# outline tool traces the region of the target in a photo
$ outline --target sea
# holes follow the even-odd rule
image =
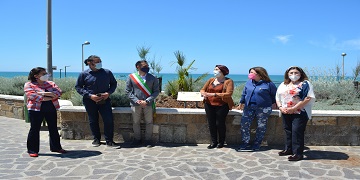
[[[248,80],[247,74],[229,74],[227,77],[231,78],[234,82],[235,87],[244,83]],[[164,89],[165,85],[168,81],[176,80],[178,76],[177,74],[173,73],[158,73],[160,74],[156,76],[162,77],[162,89]],[[52,75],[55,80],[58,78],[77,78],[80,72],[66,72],[66,75],[63,71],[60,75],[60,72],[56,72]],[[29,72],[0,72],[0,77],[13,78],[13,77],[22,76],[28,76]],[[276,86],[280,85],[284,78],[283,75],[269,75],[271,80],[273,81]],[[113,73],[116,79],[122,80],[126,80],[128,76],[131,73]],[[192,78],[195,79],[200,76],[202,75],[200,74],[191,74]],[[214,74],[208,74],[208,76],[204,79],[206,80],[214,76],[212,75]]]

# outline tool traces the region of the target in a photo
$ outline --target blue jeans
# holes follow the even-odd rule
[[[243,112],[243,114],[241,120],[241,129],[242,143],[247,145],[250,141],[250,127],[252,123],[253,119],[257,118],[257,122],[256,137],[254,141],[254,144],[261,144],[265,134],[267,126],[267,121],[272,111],[272,107],[265,107],[249,106],[245,106]]]
[[[83,103],[89,117],[89,122],[93,137],[95,139],[101,140],[101,136],[99,124],[99,112],[100,112],[104,125],[104,134],[106,142],[112,142],[113,140],[114,128],[113,116],[112,111],[111,102],[110,98],[106,99],[106,100],[105,104],[98,104],[94,101],[89,98],[83,98]]]
[[[27,145],[28,153],[37,153],[39,152],[40,140],[40,132],[41,124],[45,117],[45,119],[48,127],[49,135],[50,150],[53,151],[57,151],[62,149],[61,145],[60,144],[60,138],[57,127],[57,113],[55,108],[51,101],[50,103],[43,103],[40,111],[37,111],[29,110],[30,128],[28,135],[27,141]]]
[[[304,134],[308,120],[308,117],[306,112],[302,111],[301,112],[300,114],[282,114],[283,124],[284,129],[286,135],[285,150],[292,150],[293,154],[295,154],[302,155],[304,150]]]

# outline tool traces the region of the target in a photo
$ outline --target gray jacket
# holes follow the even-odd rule
[[[150,89],[151,91],[151,95],[148,97],[142,92],[138,86],[130,77],[130,74],[128,77],[126,83],[126,93],[130,100],[130,105],[133,106],[139,106],[139,104],[135,103],[138,100],[144,100],[149,101],[148,106],[151,106],[153,101],[154,101],[159,94],[160,93],[159,88],[159,84],[158,79],[151,74],[147,73],[145,78],[146,80],[146,82],[145,82]]]

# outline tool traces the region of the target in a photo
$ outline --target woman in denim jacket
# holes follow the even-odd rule
[[[272,111],[272,108],[276,106],[275,103],[276,86],[270,79],[266,70],[262,67],[254,67],[249,69],[249,73],[248,77],[249,79],[246,83],[241,96],[240,103],[237,109],[242,109],[243,113],[241,121],[241,127],[242,143],[238,149],[238,151],[245,150],[250,150],[249,144],[250,140],[250,127],[252,122],[256,117],[257,121],[256,137],[253,143],[252,150],[259,150],[266,131],[267,122],[268,118]]]

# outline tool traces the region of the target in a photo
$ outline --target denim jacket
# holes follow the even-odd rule
[[[260,81],[256,83],[256,82],[252,80],[248,80],[246,83],[244,88],[242,94],[240,101],[241,104],[245,104],[245,106],[248,106],[251,98],[253,96],[255,96],[256,101],[256,105],[259,107],[271,107],[273,103],[276,103],[275,97],[277,89],[274,83],[261,80]]]

